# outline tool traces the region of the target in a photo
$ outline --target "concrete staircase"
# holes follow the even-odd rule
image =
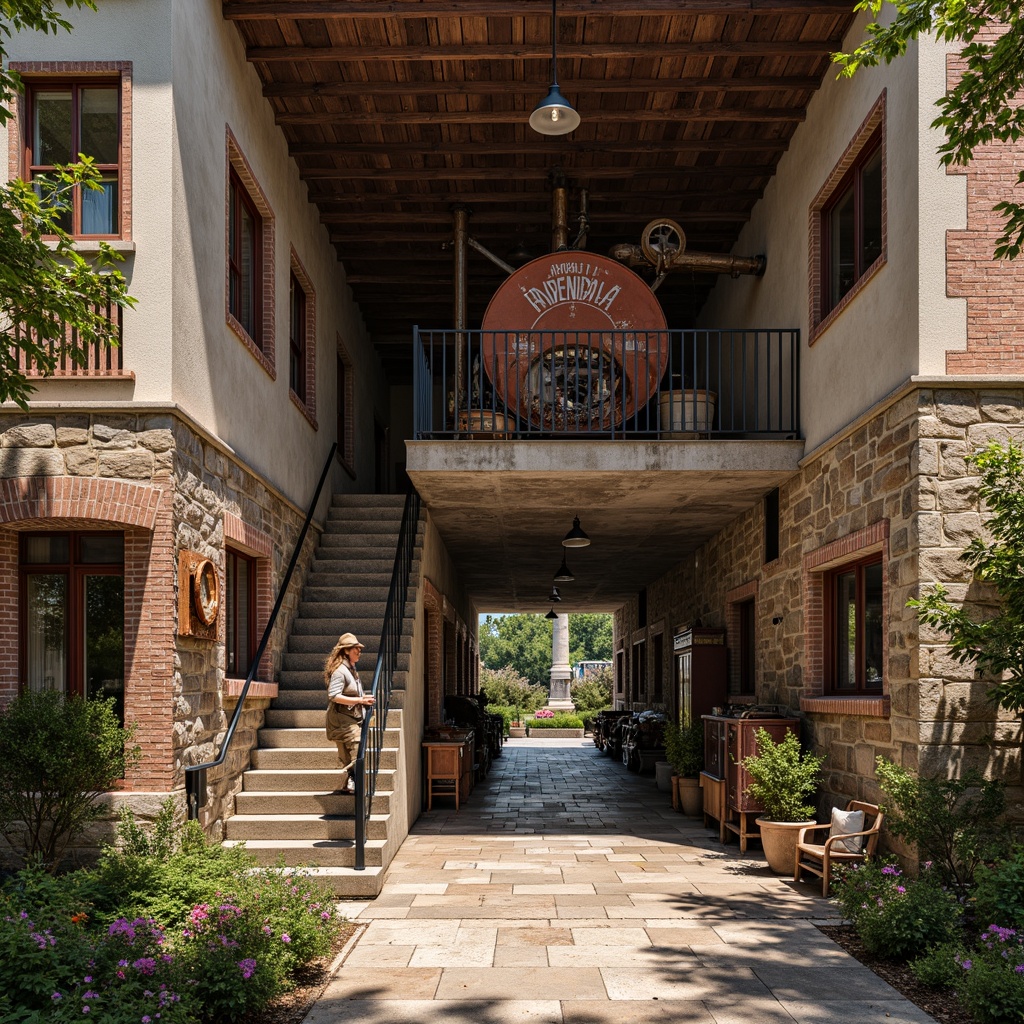
[[[323,662],[341,633],[353,631],[366,646],[357,665],[365,687],[372,680],[403,511],[404,495],[347,495],[334,497],[303,593],[283,660],[278,697],[272,702],[236,802],[236,814],[226,821],[226,844],[243,843],[263,864],[316,865],[316,874],[330,881],[339,896],[375,896],[380,890],[387,867],[408,830],[400,768],[404,697],[411,653],[422,540],[422,522],[418,530],[401,644],[371,815],[367,824],[366,869],[354,871],[354,797],[333,792],[340,782],[336,747],[325,736],[326,693],[323,682]]]

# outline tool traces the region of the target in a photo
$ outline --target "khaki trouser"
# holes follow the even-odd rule
[[[357,755],[362,725],[361,720],[355,718],[347,707],[332,701],[327,709],[326,724],[327,738],[337,743],[339,765],[346,774],[346,779],[341,782],[341,786],[345,785]]]

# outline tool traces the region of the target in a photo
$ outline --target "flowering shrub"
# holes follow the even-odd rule
[[[537,711],[534,716],[537,719],[544,719],[553,718],[556,714],[548,708],[542,708]]]
[[[557,729],[580,729],[584,727],[583,721],[579,716],[566,712],[550,713],[542,717],[539,712],[535,720],[530,723],[531,728],[540,729],[546,728]]]
[[[957,958],[956,962],[960,970],[959,980],[954,984],[961,1001],[980,1024],[1003,1024],[1024,1019],[1024,937],[1011,928],[1000,927],[994,924],[988,926],[982,933],[976,946],[970,953]]]
[[[862,864],[854,864],[838,871],[835,889],[836,898],[844,913],[854,924],[861,940],[870,952],[898,960],[902,960],[923,953],[928,947],[951,939],[960,914],[960,907],[953,895],[940,884],[937,874],[926,863],[918,879],[907,878],[895,863],[873,860]]]

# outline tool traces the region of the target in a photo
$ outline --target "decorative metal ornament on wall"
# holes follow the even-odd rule
[[[585,252],[557,252],[529,262],[504,281],[492,297],[482,320],[482,356],[485,370],[502,402],[538,429],[585,432],[610,430],[644,406],[655,391],[669,361],[665,314],[649,287],[639,276],[611,258]]]

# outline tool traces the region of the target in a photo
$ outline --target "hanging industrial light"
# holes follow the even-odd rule
[[[554,583],[558,583],[571,582],[575,579],[574,575],[567,565],[565,554],[563,552],[563,558],[560,566],[553,579]]]
[[[557,620],[558,616],[552,608],[545,614],[544,618],[548,620]]]
[[[531,127],[539,133],[546,135],[563,135],[573,131],[580,123],[580,116],[562,94],[557,83],[557,68],[556,45],[557,25],[556,0],[552,0],[552,24],[551,28],[552,50],[552,83],[546,97],[539,103],[531,114],[529,120]]]
[[[556,586],[552,585],[550,594],[548,600],[553,603],[561,601],[561,597],[558,589]]]
[[[563,547],[572,548],[580,548],[589,546],[591,542],[589,536],[581,529],[579,516],[575,516],[571,530],[567,533],[561,542]]]

